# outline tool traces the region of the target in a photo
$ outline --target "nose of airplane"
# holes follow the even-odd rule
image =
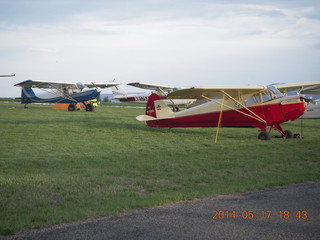
[[[308,104],[304,98],[295,97],[295,98],[285,100],[281,102],[281,105],[283,114],[287,120],[295,121],[293,120],[295,120],[305,113]]]
[[[95,89],[99,92],[101,92],[102,89],[99,87],[98,87]]]

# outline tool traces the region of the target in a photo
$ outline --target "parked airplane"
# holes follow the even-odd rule
[[[166,95],[171,92],[178,89],[174,87],[170,86],[159,85],[146,83],[135,82],[133,83],[128,83],[127,85],[133,86],[139,88],[155,91],[158,95],[163,97],[164,101],[170,106],[172,107],[174,111],[178,111],[179,110],[178,106],[186,106],[191,104],[196,100],[194,99],[166,99]],[[147,93],[133,94],[129,94],[125,91],[126,90],[119,85],[111,88],[114,95],[114,97],[113,98],[121,102],[127,102],[142,103],[146,104],[148,101],[149,96],[153,93],[151,92]]]
[[[119,84],[114,82],[105,84],[97,83],[85,83],[83,84],[79,82],[78,83],[64,82],[38,81],[36,80],[27,80],[14,85],[22,88],[21,93],[21,103],[26,105],[30,103],[69,103],[68,110],[71,111],[76,111],[76,103],[82,102],[85,106],[87,111],[93,111],[92,105],[87,103],[86,101],[96,98],[100,93],[102,88],[106,88],[118,85]],[[38,96],[37,96],[31,88],[38,88],[48,93]]]
[[[316,100],[315,99],[314,103],[310,103],[307,108],[307,111],[300,117],[306,119],[311,119],[320,118],[320,99]]]
[[[146,122],[148,126],[157,128],[190,127],[217,127],[215,142],[217,142],[219,129],[221,127],[256,127],[260,129],[258,139],[265,140],[269,140],[271,130],[274,129],[281,133],[284,138],[291,138],[294,136],[292,132],[282,128],[281,123],[285,122],[289,120],[293,121],[300,117],[306,110],[307,104],[311,100],[301,95],[291,96],[285,96],[277,89],[273,86],[261,87],[200,87],[178,90],[168,94],[167,97],[171,99],[197,99],[197,101],[189,108],[179,112],[173,112],[162,99],[156,94],[152,94],[149,98],[146,108],[145,115],[137,116],[137,120]],[[320,83],[316,83],[317,87],[320,88]],[[271,126],[268,131],[267,126]]]
[[[151,93],[146,93],[128,94],[127,91],[120,85],[115,86],[111,87],[112,92],[114,96],[113,95],[113,99],[117,100],[121,102],[127,102],[140,103],[144,103],[146,104]]]

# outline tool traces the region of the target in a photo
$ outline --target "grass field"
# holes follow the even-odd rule
[[[51,110],[50,106],[32,105],[27,109],[23,109],[23,105],[12,103],[0,103],[0,235],[12,234],[21,229],[42,227],[54,224],[102,216],[139,208],[212,195],[246,191],[252,189],[259,189],[292,183],[320,180],[320,120],[303,120],[303,131],[304,139],[285,139],[273,138],[269,141],[257,141],[258,133],[257,129],[224,128],[220,130],[219,142],[214,145],[215,128],[152,129],[134,119],[136,115],[144,114],[144,109],[130,108],[118,108],[103,106],[94,112]],[[300,132],[300,120],[283,124],[285,129],[289,129],[296,133]]]

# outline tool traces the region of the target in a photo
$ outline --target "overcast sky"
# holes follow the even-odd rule
[[[232,86],[265,85],[276,82],[287,83],[312,82],[320,81],[320,1],[312,0],[242,0],[116,0],[0,0],[0,74],[16,73],[14,78],[0,78],[0,97],[18,97],[21,89],[12,85],[28,79],[39,80],[83,82],[106,82],[115,78],[118,82],[127,83],[136,81],[181,87],[196,86]],[[134,88],[127,88],[130,92]],[[103,92],[109,93],[110,89]]]

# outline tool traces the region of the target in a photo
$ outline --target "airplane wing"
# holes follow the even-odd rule
[[[99,87],[102,88],[108,88],[113,87],[119,85],[120,85],[120,83],[111,82],[107,83],[82,83],[89,88]]]
[[[28,80],[21,82],[14,85],[14,86],[25,87],[39,88],[54,89],[60,89],[64,88],[73,89],[78,89],[78,83],[72,82],[59,82],[47,81],[31,80]],[[118,85],[120,84],[113,82],[111,83],[95,83],[97,84],[91,83],[84,83],[82,84],[88,87],[91,88],[95,87],[106,88]]]
[[[0,77],[11,77],[15,76],[15,74],[0,74]]]
[[[231,97],[236,98],[243,95],[253,94],[258,93],[266,89],[266,87],[195,87],[191,88],[188,88],[175,91],[168,94],[167,97],[173,99],[198,99],[203,97],[201,96],[204,96],[208,98],[217,99],[221,99],[224,94],[225,93],[226,93],[231,96]]]
[[[159,91],[169,92],[177,88],[171,86],[167,86],[152,84],[147,83],[133,82],[134,83],[130,83],[126,84],[128,85],[144,89]]]
[[[53,88],[57,89],[64,88],[77,88],[76,83],[66,82],[61,82],[45,81],[31,80],[27,80],[22,82],[21,82],[14,85],[14,86],[23,87],[41,88],[45,88],[49,89]]]
[[[275,87],[285,94],[289,92],[293,92],[305,94],[309,94],[320,95],[320,83],[318,82],[315,83],[296,84],[288,84],[274,85],[274,87]]]

